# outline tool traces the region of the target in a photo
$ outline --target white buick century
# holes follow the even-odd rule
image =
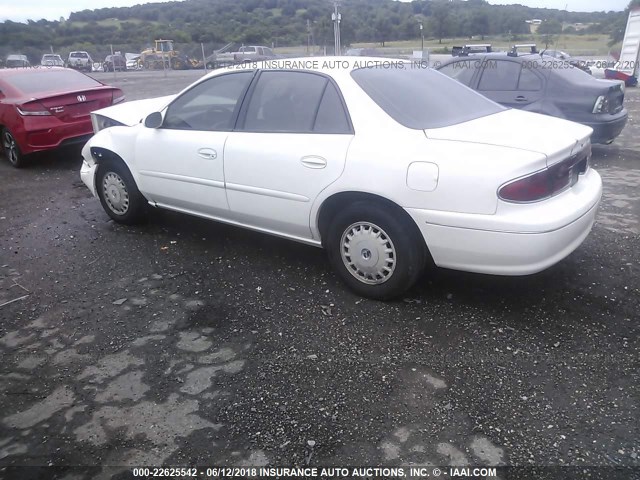
[[[398,296],[414,284],[427,264],[466,271],[504,275],[523,275],[538,272],[562,260],[581,244],[593,225],[602,192],[601,176],[589,166],[591,128],[556,118],[502,107],[441,73],[409,62],[354,58],[311,61],[291,68],[290,60],[213,71],[175,96],[126,103],[92,113],[95,134],[83,149],[82,180],[100,200],[108,216],[127,225],[142,219],[149,205],[216,220],[325,248],[335,270],[354,291],[379,300]]]

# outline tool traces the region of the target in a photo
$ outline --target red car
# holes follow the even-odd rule
[[[120,89],[102,84],[88,76],[71,69],[57,68],[29,69],[8,69],[0,70],[0,136],[5,155],[11,164],[17,168],[24,165],[25,156],[34,152],[54,149],[61,146],[77,143],[84,143],[93,133],[90,112],[102,108],[122,102],[125,97]]]

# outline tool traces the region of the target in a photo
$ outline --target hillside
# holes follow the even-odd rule
[[[139,51],[155,38],[171,38],[180,44],[205,44],[209,50],[231,42],[280,46],[301,45],[333,45],[333,28],[331,20],[332,3],[325,0],[186,0],[182,2],[154,3],[125,8],[107,8],[74,12],[63,22],[31,21],[25,24],[8,21],[0,24],[0,44],[3,50],[19,51],[39,57],[44,50],[65,51],[82,48],[102,55],[112,44],[115,50]],[[426,36],[436,38],[470,37],[476,35],[521,34],[528,33],[527,19],[540,18],[557,28],[563,22],[590,24],[584,33],[608,33],[612,25],[620,22],[621,12],[576,13],[557,10],[528,8],[520,5],[490,5],[482,0],[461,1],[417,0],[409,3],[390,0],[343,0],[341,31],[343,45],[367,42],[384,43],[391,40],[412,40],[420,37],[419,23],[423,23]]]

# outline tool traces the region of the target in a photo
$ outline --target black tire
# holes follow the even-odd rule
[[[325,244],[331,264],[346,284],[359,295],[380,300],[388,300],[400,296],[416,282],[424,269],[426,252],[423,239],[415,223],[400,208],[393,208],[380,203],[357,202],[340,211],[332,220],[327,230],[327,238]]]
[[[115,221],[122,224],[131,225],[139,223],[145,218],[148,205],[147,201],[139,191],[135,182],[129,170],[120,163],[112,162],[107,162],[99,165],[96,176],[96,187],[100,201],[106,213]]]
[[[9,130],[5,128],[0,130],[2,148],[5,156],[11,165],[16,168],[21,168],[25,166],[25,157],[21,151],[20,148],[15,139]]]

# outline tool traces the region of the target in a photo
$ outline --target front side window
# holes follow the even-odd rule
[[[183,94],[171,103],[164,118],[163,128],[190,130],[213,131],[230,131],[233,127],[233,121],[236,108],[255,72],[249,71],[244,71],[214,77],[198,84]]]
[[[345,124],[348,130],[348,121],[338,93],[326,77],[312,73],[283,71],[264,71],[259,78],[247,108],[244,130],[259,132],[320,133],[345,133]]]

